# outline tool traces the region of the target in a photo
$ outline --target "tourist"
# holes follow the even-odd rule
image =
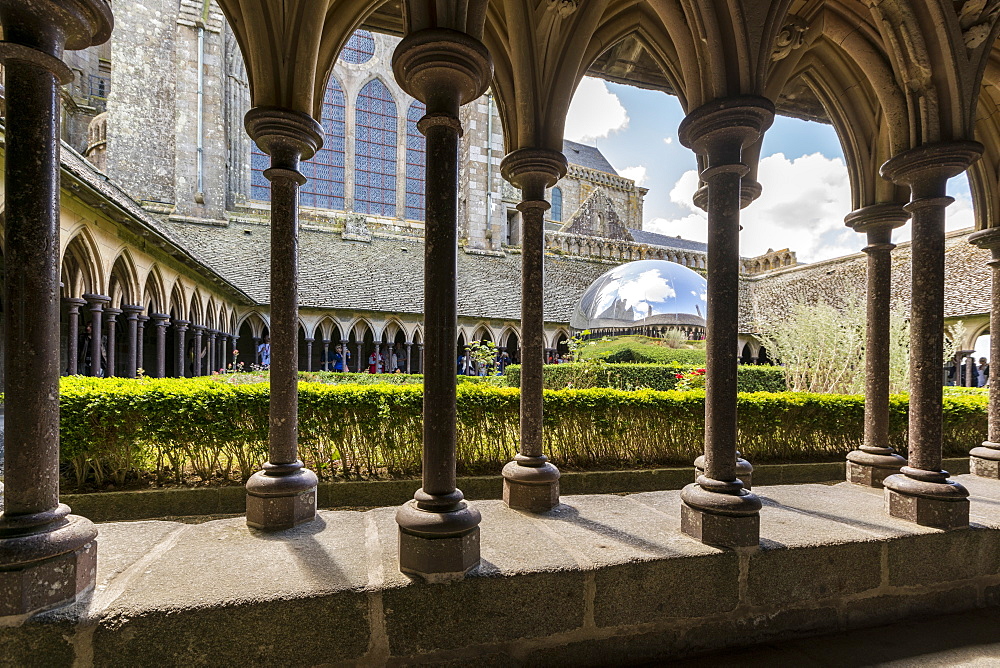
[[[978,387],[984,387],[988,385],[989,377],[989,364],[986,357],[980,357],[978,368],[979,374]]]
[[[343,348],[342,345],[336,345],[332,358],[332,370],[336,372],[346,372],[350,357],[350,351]]]
[[[93,373],[92,367],[93,363],[93,341],[92,324],[87,323],[83,332],[78,335],[78,373],[85,375],[95,375],[101,377],[105,376],[106,362],[106,339],[102,338],[100,356],[100,367],[97,373]]]
[[[394,347],[389,350],[389,364],[387,370],[391,372],[395,372],[398,368],[398,357],[397,353],[398,347],[398,343]]]
[[[270,361],[271,348],[268,334],[264,334],[261,344],[258,345],[257,352],[260,366],[265,369],[269,369]]]
[[[368,373],[372,374],[381,373],[382,371],[382,362],[383,358],[377,346],[370,355],[368,361]]]
[[[401,374],[406,372],[407,359],[406,350],[397,344],[398,351],[396,355],[396,368]]]

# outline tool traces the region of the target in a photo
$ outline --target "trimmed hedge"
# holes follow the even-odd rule
[[[543,372],[543,386],[547,389],[554,389],[604,387],[623,390],[649,389],[665,391],[673,390],[678,382],[677,375],[701,367],[689,365],[673,365],[629,363],[594,365],[585,362],[545,365]],[[787,389],[783,371],[780,367],[749,365],[741,365],[738,370],[738,389],[742,392],[782,392]],[[512,387],[520,387],[520,365],[509,365],[505,371],[506,383]]]
[[[229,384],[210,379],[127,380],[72,377],[62,379],[61,404],[62,459],[67,481],[77,488],[114,482],[118,486],[137,477],[178,481],[193,474],[203,479],[247,479],[267,457],[268,384]],[[569,470],[689,465],[703,448],[704,392],[621,391],[610,389],[545,391],[545,451],[559,467]],[[322,479],[418,475],[421,467],[422,390],[420,386],[301,384],[300,389],[300,456]],[[864,398],[857,396],[752,393],[739,395],[740,449],[752,463],[837,460],[862,443]],[[466,384],[458,388],[458,466],[460,475],[495,474],[514,456],[518,442],[518,389]],[[947,397],[944,402],[944,455],[962,455],[986,437],[986,396]],[[901,451],[905,446],[906,396],[895,396],[892,402],[892,442]]]
[[[668,364],[673,363],[706,366],[706,352],[703,342],[700,349],[684,348],[670,348],[657,339],[638,335],[616,337],[606,340],[600,339],[586,342],[580,347],[580,352],[584,358],[600,358],[609,363],[635,363]]]
[[[336,384],[378,385],[382,384],[399,385],[423,385],[423,374],[378,374],[329,372],[323,371],[311,372],[299,371],[299,381]],[[475,384],[479,383],[504,385],[507,383],[500,376],[489,379],[485,377],[458,375],[456,379],[458,384],[467,383]],[[268,379],[262,376],[259,381],[263,382]]]

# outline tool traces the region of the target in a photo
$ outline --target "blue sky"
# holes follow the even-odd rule
[[[771,249],[788,247],[797,253],[800,261],[817,261],[861,250],[864,237],[843,226],[843,218],[850,210],[850,191],[842,151],[834,130],[827,125],[779,117],[765,136],[759,176],[765,191],[760,199],[744,211],[741,250],[744,255],[757,255]],[[694,154],[678,143],[675,132],[684,114],[677,99],[666,94],[587,78],[581,84],[567,121],[567,138],[598,146],[618,171],[649,189],[644,208],[644,227],[653,231],[700,240],[705,238],[704,213],[692,206],[690,197],[697,185]],[[949,230],[972,225],[971,199],[965,177],[952,180],[950,192],[957,200],[949,209]],[[908,225],[896,232],[896,241],[908,239]]]

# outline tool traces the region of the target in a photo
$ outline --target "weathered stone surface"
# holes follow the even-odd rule
[[[595,623],[599,626],[624,626],[675,618],[689,618],[729,612],[735,608],[739,599],[739,572],[738,557],[735,553],[727,552],[711,555],[625,564],[599,570],[595,575],[596,591],[594,607]]]
[[[542,668],[548,667],[557,668],[568,666],[583,668],[589,667],[633,665],[648,662],[673,653],[678,643],[679,631],[672,629],[574,642],[558,645],[538,648],[527,653],[520,665]]]
[[[739,547],[750,547],[758,545],[760,534],[760,518],[758,514],[738,517],[711,513],[684,504],[681,508],[681,526],[684,533],[708,545],[732,548]]]
[[[427,538],[407,533],[401,529],[399,535],[399,569],[405,573],[431,578],[461,577],[480,563],[480,531],[477,527],[463,535],[443,538]]]
[[[888,550],[889,584],[895,586],[912,586],[916,584],[928,584],[959,581],[984,575],[994,575],[1000,573],[1000,536],[996,532],[972,528],[966,530],[922,536],[905,537],[889,543]]]
[[[0,617],[14,617],[33,614],[60,606],[74,603],[80,596],[93,588],[95,578],[97,554],[97,541],[92,541],[80,548],[52,558],[28,563],[16,569],[0,571]]]
[[[852,483],[875,488],[881,488],[884,479],[890,475],[898,473],[899,469],[891,469],[875,467],[876,466],[863,465],[848,461],[846,465],[846,473],[847,481]]]
[[[1000,461],[971,456],[970,459],[970,469],[971,473],[977,476],[992,479],[1000,479]]]
[[[382,597],[385,614],[386,629],[392,655],[409,656],[479,644],[543,636],[580,627],[583,623],[584,607],[584,573],[576,570],[552,573],[534,573],[508,577],[469,577],[462,581],[432,585],[419,584],[385,591]],[[469,623],[472,611],[482,623]]]
[[[752,606],[785,605],[854,594],[878,587],[881,579],[880,559],[882,548],[881,542],[853,542],[840,545],[831,545],[793,549],[764,549],[750,556],[747,586],[747,602]]]
[[[925,591],[906,594],[891,594],[879,595],[854,601],[850,604],[841,607],[845,625],[854,628],[865,625],[886,624],[892,623],[902,618],[924,615],[944,614],[968,609],[977,605],[977,589],[973,585],[954,589],[935,591]]]
[[[0,666],[23,668],[51,668],[57,666],[72,666],[74,658],[72,620],[52,619],[49,615],[43,615],[36,618],[30,624],[20,628],[8,628],[0,627]]]
[[[558,480],[543,484],[525,484],[514,482],[505,478],[503,482],[503,500],[511,508],[534,512],[545,512],[552,509],[559,503],[560,487]]]
[[[102,619],[94,635],[94,664],[99,666],[170,665],[211,665],[220,661],[229,665],[258,666],[308,666],[341,660],[360,658],[367,651],[369,642],[368,600],[366,594],[359,592],[340,592],[326,596],[269,600],[245,600],[234,605],[156,609],[150,609],[134,615],[127,612],[116,612]]]
[[[925,526],[943,529],[958,529],[969,525],[970,505],[968,499],[951,500],[935,499],[913,496],[900,493],[894,490],[885,489],[885,503],[887,511],[891,516],[907,520]]]

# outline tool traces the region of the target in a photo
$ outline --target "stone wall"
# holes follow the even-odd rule
[[[560,232],[545,232],[545,249],[568,255],[605,259],[611,264],[618,264],[637,260],[654,259],[667,260],[694,269],[705,269],[708,256],[703,252],[640,243],[623,239],[610,239],[603,237]]]

